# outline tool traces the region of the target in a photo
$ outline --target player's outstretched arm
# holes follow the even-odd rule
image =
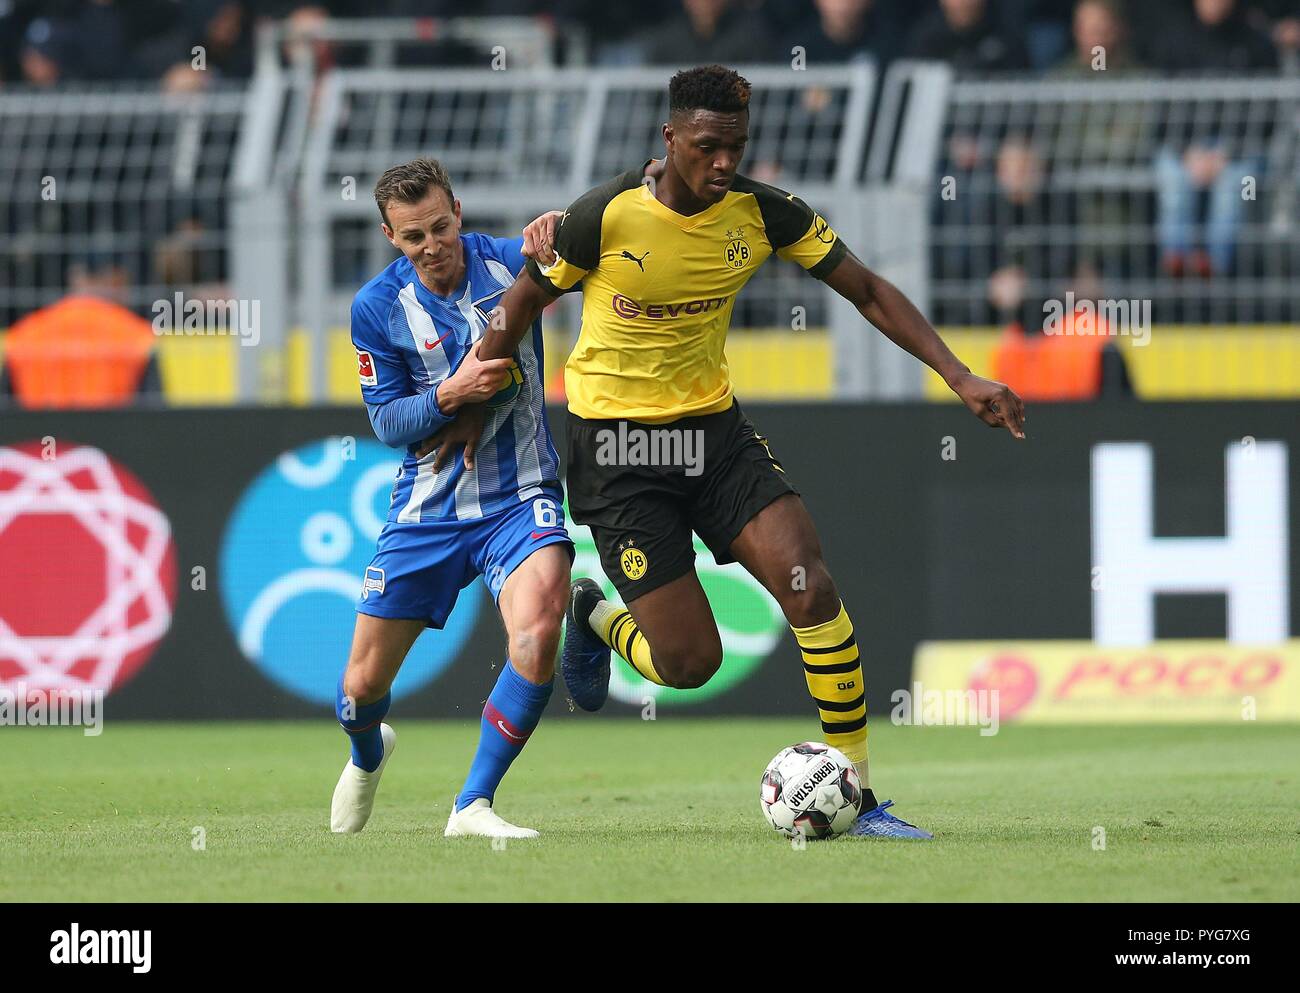
[[[828,285],[856,307],[866,320],[878,328],[892,341],[925,363],[937,372],[973,413],[990,427],[1006,427],[1017,439],[1024,439],[1024,404],[1020,397],[1006,385],[974,375],[952,352],[928,321],[903,293],[887,280],[870,270],[849,251],[825,280]]]
[[[484,360],[510,357],[531,326],[540,316],[544,308],[557,296],[541,286],[536,280],[522,273],[503,295],[500,303],[489,315],[488,325],[481,340],[479,357]]]
[[[554,297],[531,278],[518,278],[505,293],[500,304],[489,315],[488,327],[465,361],[496,373],[495,387],[489,389],[475,379],[475,388],[468,393],[459,389],[448,392],[449,404],[456,412],[454,419],[425,441],[417,453],[421,458],[435,450],[435,473],[452,453],[464,444],[466,468],[473,469],[474,450],[486,419],[481,403],[500,387],[500,374],[494,371],[509,369],[515,348],[544,308]],[[439,388],[439,405],[443,403],[443,389]]]

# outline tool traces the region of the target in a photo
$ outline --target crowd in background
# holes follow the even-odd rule
[[[612,4],[604,0],[46,0],[0,0],[0,90],[156,81],[167,92],[194,91],[224,80],[246,81],[254,71],[254,39],[259,21],[282,20],[291,27],[285,52],[315,27],[345,17],[535,17],[550,29],[555,62],[571,62],[573,39],[581,36],[586,59],[599,65],[790,64],[812,67],[869,59],[882,67],[897,58],[942,60],[965,78],[1014,74],[1049,82],[1144,75],[1300,74],[1300,0],[668,0],[664,3]],[[1300,117],[1227,102],[1211,114],[1179,119],[1157,102],[1117,104],[1114,114],[1068,110],[1060,127],[1028,119],[990,126],[950,119],[937,172],[966,194],[931,202],[931,317],[941,325],[1001,325],[1009,330],[1000,358],[1008,380],[1050,382],[1049,396],[1085,396],[1127,381],[1111,349],[1104,355],[1097,339],[1037,342],[1045,301],[1069,291],[1088,299],[1144,279],[1160,322],[1204,323],[1210,303],[1231,298],[1235,321],[1277,320],[1271,302],[1224,287],[1277,273],[1284,242],[1292,241],[1285,197],[1264,206],[1242,196],[1243,185],[1269,173],[1264,153],[1275,125],[1300,133]],[[75,231],[86,215],[51,203],[39,216],[25,209],[0,260],[0,277],[9,283],[108,301],[141,318],[140,286],[183,288],[191,296],[225,292],[224,199],[209,200],[205,214],[184,195],[175,210],[155,210],[137,250],[74,251],[70,264],[51,267],[23,241],[38,232]],[[393,50],[396,66],[488,66],[492,46],[421,28]],[[365,46],[309,41],[316,72],[365,62]],[[753,175],[781,185],[779,167],[756,156],[747,165]],[[28,312],[0,302],[0,328]],[[738,325],[771,323],[765,316],[741,308]],[[12,383],[0,368],[0,398]],[[55,305],[40,320],[64,319]],[[132,354],[132,376],[147,367]]]
[[[619,4],[598,0],[291,0],[0,0],[0,82],[52,86],[64,81],[161,80],[167,88],[200,85],[218,77],[245,78],[251,73],[254,28],[259,19],[288,19],[305,27],[329,18],[542,16],[555,26],[555,45],[564,46],[567,26],[580,26],[589,41],[590,58],[600,64],[788,63],[798,45],[809,64],[839,63],[866,56],[884,64],[897,57],[943,59],[964,73],[1076,72],[1081,64],[1071,39],[1076,0],[683,0],[679,2]],[[1300,3],[1290,0],[1107,0],[1116,33],[1105,40],[1119,53],[1113,66],[1175,72],[1297,70],[1300,66]],[[419,64],[483,64],[488,55],[462,44],[433,39],[404,53],[404,59]],[[194,47],[203,46],[206,76],[191,78]]]

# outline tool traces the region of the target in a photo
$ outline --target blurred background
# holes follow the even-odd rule
[[[469,227],[503,235],[660,150],[670,71],[713,60],[746,68],[755,87],[747,174],[797,192],[829,217],[856,253],[907,290],[973,367],[1001,376],[1032,399],[1081,399],[1109,393],[1159,399],[1298,396],[1300,113],[1300,5],[1288,0],[702,0],[627,6],[578,0],[246,2],[239,0],[5,0],[0,3],[0,319],[4,397],[21,405],[358,403],[345,319],[352,292],[390,259],[369,191],[385,166],[422,154],[448,164]],[[861,325],[857,315],[791,267],[769,265],[740,300],[727,353],[741,394],[756,399],[950,399],[944,386]],[[1080,310],[1084,301],[1127,302],[1133,313],[1101,309],[1099,335],[1041,336],[1048,300]],[[576,300],[565,300],[547,315],[554,371],[577,327]],[[152,337],[135,339],[131,315],[151,322]],[[92,321],[68,300],[94,300]],[[22,344],[42,326],[43,348]]]
[[[332,0],[0,0],[0,445],[0,573],[0,679],[117,686],[173,631],[124,712],[153,716],[299,712],[328,700],[346,649],[356,585],[377,535],[397,454],[369,438],[346,321],[352,294],[392,259],[370,191],[388,165],[428,154],[447,164],[469,228],[504,236],[661,150],[667,79],[678,68],[723,61],[755,84],[745,174],[797,193],[827,217],[858,256],[908,292],[973,370],[1006,381],[1031,402],[1030,445],[1013,455],[955,408],[946,386],[798,268],[773,261],[740,296],[726,352],[739,397],[751,402],[815,503],[840,585],[873,610],[859,622],[883,666],[877,694],[907,681],[917,645],[971,640],[953,684],[1000,678],[1024,693],[1077,670],[1109,680],[1105,708],[1147,686],[1146,716],[1215,699],[1213,717],[1235,717],[1243,686],[1269,686],[1279,712],[1300,716],[1290,499],[1300,363],[1300,5],[1294,0],[698,0],[639,5],[577,0]],[[742,604],[721,620],[736,681],[694,698],[741,710],[806,707],[795,655],[764,595],[720,577],[715,597]],[[485,596],[427,651],[426,682],[456,657],[500,650]],[[559,371],[579,326],[577,293],[546,311],[548,398],[564,401]],[[1211,639],[1214,665],[1187,647],[1087,668],[1092,644],[1145,645],[1166,637]],[[1074,639],[1063,656],[988,649],[1000,639]],[[994,561],[1015,574],[1015,610],[998,583],[970,585]],[[313,582],[330,603],[299,598],[296,615],[275,612]],[[1263,663],[1230,645],[1274,645]],[[119,534],[93,550],[86,535]],[[259,670],[229,666],[241,651]],[[1129,551],[1123,571],[1103,559]],[[1242,515],[1263,523],[1244,538]]]

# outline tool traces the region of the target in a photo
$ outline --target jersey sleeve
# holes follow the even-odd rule
[[[488,238],[496,255],[515,277],[519,275],[527,261],[522,252],[524,241],[523,236],[514,238]]]
[[[351,310],[351,338],[357,355],[358,373],[363,400],[368,404],[380,404],[412,393],[406,365],[388,337],[385,317],[373,302],[358,295],[353,302]]]
[[[768,239],[779,258],[796,262],[816,278],[825,279],[848,253],[847,247],[827,221],[798,197],[772,187],[755,183],[755,195],[758,200]]]
[[[556,261],[550,265],[542,265],[530,259],[525,267],[531,277],[552,295],[557,295],[572,289],[599,264],[603,216],[608,203],[620,193],[639,185],[643,168],[626,172],[612,180],[583,194],[562,215],[556,231]]]
[[[526,267],[529,274],[537,283],[555,296],[573,288],[598,264],[600,252],[600,230],[604,204],[600,204],[598,211],[588,202],[589,193],[571,205],[561,218],[556,231],[555,253],[557,257],[551,265],[543,265],[530,258]]]

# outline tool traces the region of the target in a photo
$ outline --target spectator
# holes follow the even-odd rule
[[[157,242],[153,251],[153,268],[157,281],[170,290],[183,289],[187,298],[203,300],[223,300],[232,297],[232,290],[220,280],[221,261],[216,238],[198,218],[190,217],[179,223],[175,229]]]
[[[788,52],[780,53],[769,34],[760,14],[732,0],[682,0],[683,13],[641,36],[639,40],[646,63],[654,65],[689,66],[714,63],[735,64],[766,62],[776,57],[788,59]]]
[[[1109,75],[1127,73],[1142,69],[1130,46],[1130,33],[1120,0],[1080,0],[1075,9],[1072,22],[1074,51],[1054,67],[1050,74],[1059,78],[1097,78],[1103,73]]]
[[[1028,56],[1023,40],[997,23],[985,0],[940,0],[940,9],[918,25],[911,42],[909,54],[916,58],[947,61],[959,72],[987,73],[1021,70],[1028,67]]]
[[[1041,401],[1080,401],[1115,396],[1134,396],[1134,388],[1123,356],[1111,335],[1113,330],[1096,307],[1101,294],[1095,271],[1081,265],[1072,284],[1048,317],[1040,312],[1029,325],[1013,319],[1007,326],[992,356],[993,377],[1014,389],[1023,399]],[[1073,301],[1073,308],[1067,312],[1064,307]]]
[[[1218,114],[1207,123],[1187,120],[1167,129],[1154,163],[1157,176],[1157,232],[1163,272],[1176,279],[1190,272],[1201,278],[1226,275],[1233,270],[1238,237],[1246,203],[1241,193],[1246,176],[1257,176],[1263,167],[1261,149],[1246,147],[1240,135],[1224,127]],[[1194,0],[1195,21],[1168,33],[1168,41],[1160,55],[1165,69],[1197,72],[1262,70],[1276,65],[1276,54],[1267,38],[1249,25],[1234,0]]]
[[[1004,25],[1014,26],[1025,43],[1031,69],[1046,71],[1067,55],[1070,45],[1071,25],[1075,0],[997,0],[997,10]]]
[[[1237,0],[1193,0],[1194,17],[1191,21],[1161,34],[1163,41],[1156,49],[1155,59],[1160,67],[1173,71],[1196,72],[1268,70],[1277,67],[1277,53],[1267,36],[1251,26]]]
[[[243,0],[187,0],[180,22],[166,35],[142,45],[136,54],[141,62],[152,67],[163,80],[163,88],[170,92],[200,89],[219,78],[242,79],[249,77],[253,70],[251,13]]]
[[[154,75],[134,57],[137,42],[170,26],[175,14],[174,4],[164,4],[150,0],[139,0],[126,4],[111,0],[66,0],[52,5],[28,23],[21,56],[22,67],[26,80],[38,86],[50,86],[62,81],[112,81]]]
[[[990,171],[986,152],[970,137],[955,136],[950,142],[948,167],[955,184],[952,198],[940,198],[935,241],[934,271],[945,279],[960,278],[985,281],[987,309],[964,313],[942,312],[940,320],[980,324],[1014,321],[1032,327],[1041,313],[1041,301],[1051,274],[1072,271],[1074,248],[1067,235],[1054,236],[1054,232],[1073,232],[1075,218],[1070,199],[1049,194],[1046,163],[1038,150],[1024,135],[1010,134],[999,146]]]
[[[24,49],[27,27],[39,13],[34,0],[12,0],[8,3],[0,2],[0,85],[22,80],[24,76],[20,55]]]
[[[1138,102],[1128,101],[1101,108],[1083,99],[1062,103],[1054,151],[1055,157],[1077,171],[1080,253],[1109,278],[1120,278],[1129,260],[1128,255],[1132,239],[1123,235],[1141,221],[1146,198],[1129,188],[1116,189],[1110,179],[1117,171],[1137,167],[1149,110]],[[1074,51],[1048,74],[1055,79],[1102,80],[1144,71],[1128,44],[1131,35],[1120,0],[1079,0],[1072,23]]]
[[[1036,148],[1024,137],[1010,135],[999,148],[995,166],[996,195],[992,206],[990,255],[995,267],[989,278],[989,299],[1003,315],[1037,312],[1043,282],[1051,273],[1061,271],[1059,251],[1051,252],[1043,243],[1043,230],[1050,221],[1050,205],[1046,192],[1046,164]]]
[[[1295,0],[1248,0],[1244,13],[1246,19],[1256,30],[1269,36],[1276,47],[1279,63],[1285,74],[1293,75],[1300,71],[1300,7]]]
[[[109,265],[93,271],[77,267],[69,274],[70,292],[64,299],[33,312],[14,324],[7,337],[0,394],[12,395],[22,407],[34,408],[93,408],[123,406],[143,397],[162,394],[155,349],[155,337],[150,323],[118,302],[125,292],[126,276],[121,267]]]
[[[787,34],[791,46],[803,46],[809,67],[833,63],[843,63],[866,57],[873,58],[880,67],[897,55],[900,47],[896,20],[881,0],[815,0],[816,16],[793,28]]]

